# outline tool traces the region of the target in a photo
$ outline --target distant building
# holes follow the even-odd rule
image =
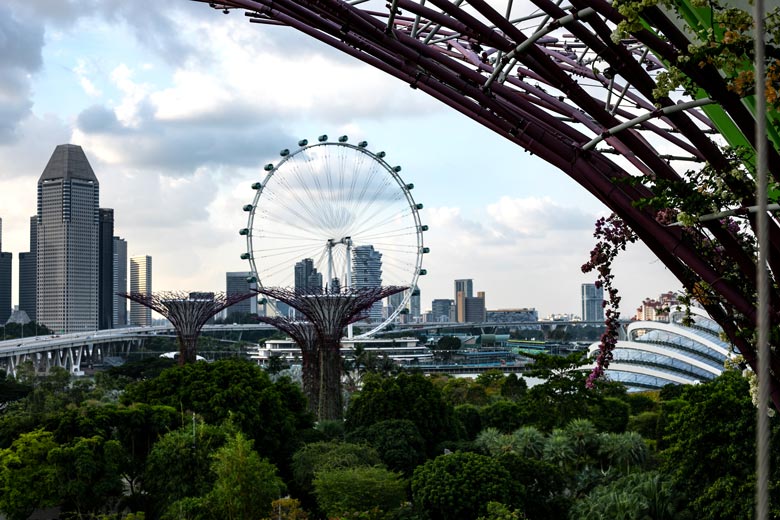
[[[393,312],[401,306],[403,302],[405,294],[404,292],[399,292],[401,293],[396,293],[388,297],[388,303],[390,308],[390,312]]]
[[[602,287],[598,287],[594,284],[585,283],[581,285],[582,321],[604,321],[604,313],[603,304],[604,300]]]
[[[19,253],[19,281],[18,286],[19,308],[24,311],[31,320],[36,321],[36,289],[37,285],[36,262],[37,236],[37,215],[30,217],[30,236],[29,251]]]
[[[248,281],[252,276],[252,272],[226,272],[226,294],[228,298],[234,295],[245,294],[257,290],[257,281]],[[230,320],[231,315],[245,315],[250,314],[256,316],[258,312],[257,297],[254,296],[232,305],[226,309],[226,319]]]
[[[114,317],[113,307],[114,301],[113,293],[114,281],[114,254],[113,250],[114,244],[113,238],[114,228],[114,209],[99,208],[99,243],[98,247],[99,267],[99,299],[98,303],[99,315],[99,329],[113,329]]]
[[[352,251],[352,287],[356,289],[381,287],[382,281],[382,254],[374,249],[373,245],[363,245],[355,247]],[[369,312],[369,321],[378,322],[382,320],[382,304],[381,300],[374,303]]]
[[[467,322],[465,313],[466,307],[465,299],[473,297],[473,279],[460,279],[455,281],[455,297],[454,301],[455,321],[460,323]]]
[[[97,330],[98,326],[99,276],[98,254],[99,242],[99,183],[81,147],[69,144],[56,147],[38,182],[36,270],[37,274],[36,301],[36,320],[57,332],[71,332]]]
[[[119,237],[112,237],[113,246],[112,251],[113,263],[112,298],[113,328],[128,326],[127,305],[127,299],[117,294],[127,292],[127,270],[128,266],[127,249],[127,242],[123,239]]]
[[[135,256],[130,258],[130,292],[151,295],[152,291],[152,257],[147,255]],[[130,301],[130,324],[133,326],[152,326],[151,309],[138,303]]]
[[[420,321],[420,299],[421,297],[419,288],[415,285],[412,291],[410,298],[410,307],[409,305],[411,322]]]
[[[649,298],[645,299],[637,310],[635,319],[649,321],[668,321],[670,311],[674,310],[679,304],[676,293],[672,292],[668,292],[660,295],[658,300]]]
[[[432,299],[431,321],[436,322],[450,322],[452,311],[454,304],[454,300],[446,299]]]
[[[491,323],[530,322],[537,322],[539,319],[537,310],[534,308],[517,308],[513,309],[508,309],[486,310],[486,321]]]
[[[322,274],[318,272],[314,266],[313,259],[306,258],[301,261],[296,263],[294,269],[294,286],[297,291],[316,292],[321,292],[323,287],[323,281]]]
[[[11,315],[12,275],[12,254],[2,252],[2,218],[0,218],[0,324],[4,324],[8,320]]]
[[[486,321],[485,294],[484,292],[478,292],[476,297],[469,297],[465,298],[465,304],[464,321],[468,323],[480,323]]]

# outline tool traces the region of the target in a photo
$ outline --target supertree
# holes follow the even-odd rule
[[[319,345],[315,327],[311,322],[283,316],[270,317],[260,316],[257,320],[271,325],[289,335],[301,350],[301,363],[303,392],[307,397],[309,408],[312,413],[317,414],[319,407],[320,383],[320,364]],[[351,319],[351,324],[367,318],[367,314],[358,314]]]
[[[279,327],[283,331],[290,333],[294,340],[298,341],[293,334],[300,335],[302,341],[306,341],[310,354],[316,351],[317,361],[310,359],[308,365],[312,370],[316,367],[319,371],[319,382],[317,415],[319,420],[340,419],[343,413],[341,389],[341,359],[340,348],[345,328],[363,315],[374,303],[409,288],[398,286],[384,286],[386,287],[352,288],[330,293],[322,291],[265,287],[258,289],[259,293],[282,302],[302,313],[308,319],[291,333]],[[316,381],[316,375],[308,375],[304,366],[304,383]],[[289,320],[281,320],[276,322],[286,326],[293,322]]]
[[[117,294],[153,310],[168,319],[175,329],[179,345],[179,364],[194,363],[196,359],[197,340],[201,333],[202,327],[214,316],[224,309],[232,305],[254,296],[253,292],[227,295],[223,293],[174,291],[151,293],[119,293]]]
[[[766,215],[755,196],[769,194],[769,203],[780,203],[780,45],[780,16],[756,17],[730,2],[599,0],[492,2],[485,0],[391,0],[384,4],[335,0],[223,0],[209,4],[220,11],[244,10],[252,23],[289,26],[389,74],[426,93],[562,170],[611,209],[615,217],[597,224],[598,243],[584,269],[596,270],[607,291],[611,322],[616,322],[618,297],[610,269],[614,256],[630,242],[640,239],[682,283],[689,297],[699,300],[751,367],[757,369],[758,273],[769,269],[768,320],[773,334],[780,332],[780,289],[773,279],[780,270],[780,223],[771,214],[762,229],[769,229],[764,259],[759,259],[757,240],[759,223]],[[780,354],[774,347],[769,354],[771,394],[776,407],[780,404]],[[766,70],[766,109],[754,86],[754,61]],[[769,190],[757,172],[757,150],[762,147],[769,175]],[[761,22],[767,29],[756,31],[762,41],[769,34],[764,52],[754,51],[754,24]],[[613,325],[603,343],[602,364],[608,363],[615,330]],[[767,131],[758,134],[755,125],[767,114]]]

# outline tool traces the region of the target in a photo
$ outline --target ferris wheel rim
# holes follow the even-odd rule
[[[312,149],[333,147],[346,149],[363,154],[380,166],[382,171],[390,176],[401,191],[413,223],[416,245],[414,265],[409,280],[409,285],[400,304],[385,318],[376,323],[369,323],[370,330],[354,336],[355,339],[370,337],[393,322],[415,295],[420,275],[425,273],[422,264],[423,254],[428,251],[424,246],[423,232],[425,228],[422,224],[419,212],[422,206],[415,201],[411,192],[412,184],[407,184],[400,176],[400,167],[393,167],[384,158],[385,152],[374,152],[368,149],[366,141],[356,145],[346,141],[346,137],[342,137],[337,141],[327,140],[326,136],[321,136],[317,143],[309,143],[303,140],[298,143],[298,148],[293,151],[283,150],[280,154],[283,158],[274,164],[267,164],[264,169],[266,173],[261,181],[252,186],[256,191],[249,213],[246,231],[246,256],[250,265],[250,273],[260,288],[264,287],[262,275],[255,258],[255,248],[253,232],[258,205],[270,182],[285,164]]]

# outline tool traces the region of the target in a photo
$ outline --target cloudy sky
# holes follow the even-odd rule
[[[261,178],[263,164],[277,161],[279,149],[294,148],[299,139],[348,134],[351,141],[367,140],[371,150],[386,150],[388,162],[402,165],[404,179],[415,184],[414,198],[425,205],[421,219],[431,228],[425,235],[427,275],[420,283],[424,310],[433,298],[453,298],[453,279],[473,278],[475,291],[486,291],[487,308],[536,307],[541,317],[553,313],[580,313],[579,285],[595,278],[580,271],[593,244],[593,222],[607,211],[594,198],[559,171],[408,86],[287,28],[251,25],[238,13],[224,15],[203,4],[180,0],[162,3],[149,0],[4,0],[0,5],[0,217],[3,221],[2,250],[14,252],[14,303],[17,299],[17,252],[28,251],[28,218],[35,213],[37,180],[56,144],[73,143],[83,147],[101,184],[101,207],[115,208],[115,234],[127,239],[129,255],[146,254],[153,256],[153,289],[224,290],[225,272],[249,268],[239,257],[246,247],[237,230],[247,224],[241,207],[252,200],[251,184]],[[639,244],[618,261],[617,278],[627,315],[645,298],[679,288],[679,283]]]

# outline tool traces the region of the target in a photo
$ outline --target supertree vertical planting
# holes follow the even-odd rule
[[[194,363],[196,359],[197,341],[203,326],[213,317],[227,307],[256,295],[254,292],[227,295],[223,293],[174,291],[148,293],[119,293],[119,295],[149,308],[168,319],[175,329],[179,345],[179,364]]]
[[[319,383],[319,394],[317,414],[319,420],[340,419],[343,413],[341,385],[341,342],[346,327],[364,314],[376,302],[386,297],[406,290],[409,287],[393,286],[352,289],[345,289],[339,292],[327,293],[320,291],[313,291],[266,287],[258,289],[259,293],[282,302],[299,311],[307,318],[316,338],[316,351],[318,355]],[[308,335],[309,331],[299,330],[294,333],[302,332]],[[304,382],[311,377],[304,373]],[[308,340],[312,336],[303,336],[302,339]]]

